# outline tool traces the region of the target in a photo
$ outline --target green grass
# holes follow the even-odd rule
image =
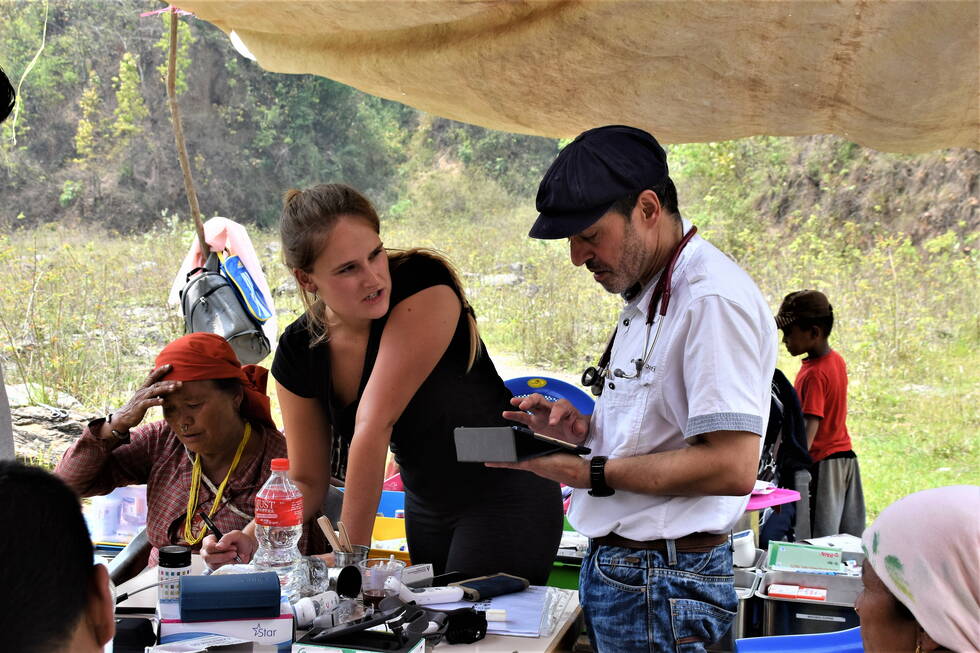
[[[718,212],[714,203],[702,202],[687,213],[712,241],[733,257],[754,276],[774,310],[788,291],[813,286],[827,292],[839,317],[831,341],[848,363],[850,373],[849,426],[861,463],[870,518],[895,499],[918,489],[958,483],[980,483],[976,437],[980,419],[980,322],[980,301],[976,243],[946,233],[916,247],[903,235],[882,233],[850,222],[832,227],[818,218],[794,219],[777,228],[760,221],[736,223]],[[181,320],[164,304],[171,281],[193,235],[186,225],[170,221],[157,231],[142,237],[112,235],[84,229],[42,228],[0,236],[0,350],[8,383],[31,381],[45,388],[34,400],[45,403],[51,390],[69,392],[95,414],[120,405],[145,376],[159,348],[182,332]],[[575,375],[599,355],[619,307],[618,299],[605,293],[584,270],[571,266],[565,241],[537,242],[525,236],[534,213],[491,181],[462,177],[458,170],[433,171],[400,202],[397,217],[383,219],[383,239],[389,247],[431,246],[446,253],[459,268],[490,350],[518,353],[527,363]],[[290,276],[280,263],[274,233],[250,231],[273,288],[289,287]],[[275,296],[281,330],[302,310],[293,292]],[[792,380],[800,364],[781,350],[779,365]],[[497,275],[515,272],[523,280],[510,286]]]

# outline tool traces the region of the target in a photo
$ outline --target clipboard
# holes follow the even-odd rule
[[[573,444],[534,432],[522,425],[481,427],[458,427],[454,429],[457,462],[517,462],[555,453],[563,452],[578,455],[585,455],[591,453],[590,448]]]

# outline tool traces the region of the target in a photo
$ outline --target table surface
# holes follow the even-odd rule
[[[569,594],[569,599],[556,622],[556,626],[550,635],[536,638],[490,635],[478,642],[468,645],[449,645],[444,643],[435,647],[440,651],[464,651],[476,653],[511,653],[517,651],[524,653],[547,653],[570,650],[581,628],[581,612],[578,601],[578,593],[573,590],[560,590]],[[149,613],[154,612],[157,600],[157,587],[139,593],[121,603],[118,607],[132,609],[143,608]],[[157,567],[148,568],[132,579],[116,587],[116,595],[157,582]],[[199,555],[193,555],[191,573],[197,576],[204,572],[205,566]],[[275,650],[274,647],[256,647],[256,650]]]

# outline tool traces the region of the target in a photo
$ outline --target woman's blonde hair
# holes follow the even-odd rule
[[[283,194],[283,207],[279,225],[284,264],[291,270],[297,269],[310,273],[325,244],[325,238],[341,217],[350,216],[365,220],[376,233],[380,233],[380,221],[377,213],[370,201],[354,188],[343,184],[320,184],[305,190],[291,189]],[[415,248],[407,250],[388,250],[389,263],[392,271],[411,256],[424,256],[438,261],[446,267],[467,318],[470,340],[470,349],[467,366],[469,372],[481,350],[480,339],[474,314],[467,300],[456,270],[447,259],[433,250]],[[307,313],[308,327],[312,336],[311,346],[324,342],[329,336],[325,315],[326,306],[318,296],[299,286],[299,293]]]

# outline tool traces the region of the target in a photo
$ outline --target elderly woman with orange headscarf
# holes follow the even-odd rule
[[[156,358],[154,370],[125,406],[104,418],[91,421],[79,439],[66,452],[54,471],[82,497],[105,494],[119,486],[147,484],[147,536],[153,547],[150,563],[155,564],[159,547],[174,544],[190,545],[195,551],[208,531],[199,514],[206,513],[223,532],[240,529],[253,519],[255,496],[269,475],[271,459],[286,457],[286,442],[272,420],[269,398],[265,393],[267,369],[252,365],[242,367],[228,343],[220,335],[192,332],[167,345]],[[162,406],[164,419],[140,426],[149,407]]]

